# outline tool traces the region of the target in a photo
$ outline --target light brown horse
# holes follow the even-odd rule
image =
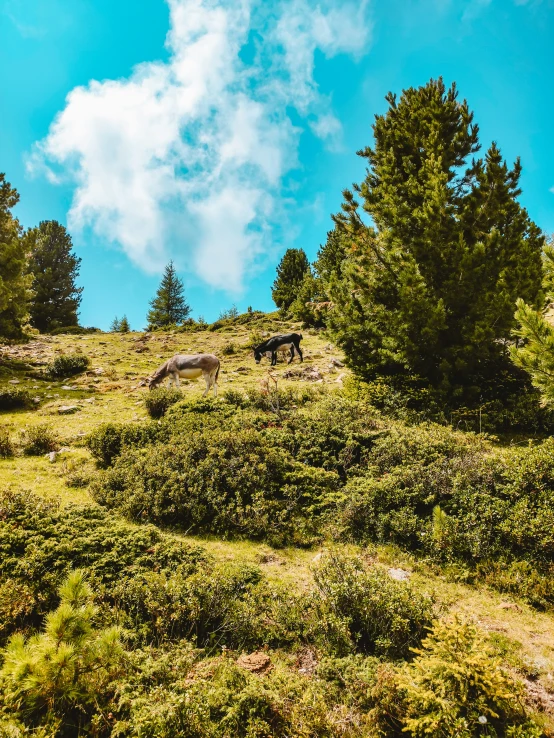
[[[214,354],[197,354],[195,355],[176,355],[164,363],[148,380],[148,385],[151,390],[160,385],[166,377],[169,377],[168,387],[174,385],[179,388],[179,378],[190,379],[196,379],[202,375],[206,383],[206,389],[202,396],[206,396],[213,386],[214,392],[214,396],[217,396],[217,383],[220,367],[220,361]]]

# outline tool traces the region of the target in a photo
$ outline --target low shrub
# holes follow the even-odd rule
[[[151,418],[158,419],[165,415],[170,406],[182,400],[183,396],[180,390],[175,388],[165,388],[161,387],[152,390],[145,396],[144,403],[147,411]]]
[[[357,693],[370,690],[372,684],[361,681],[367,674],[359,667],[356,674],[359,680],[350,693],[350,680],[340,691],[333,683],[319,679],[307,679],[279,654],[271,654],[271,668],[262,676],[250,673],[235,662],[236,654],[231,653],[202,661],[184,643],[178,650],[161,652],[144,651],[133,654],[134,669],[118,691],[116,712],[120,734],[130,738],[187,736],[193,738],[288,738],[292,736],[361,738],[368,737],[366,716],[357,704]],[[176,677],[187,673],[189,678]]]
[[[221,350],[224,356],[225,355],[232,355],[236,353],[237,353],[237,348],[234,343],[230,342],[224,345]]]
[[[68,326],[66,327],[58,327],[51,330],[49,334],[54,336],[67,334],[68,335],[82,335],[94,333],[102,333],[101,329],[94,327],[72,326]]]
[[[31,396],[27,390],[11,388],[0,388],[0,411],[10,411],[20,409],[27,409],[34,406]]]
[[[107,467],[111,465],[116,457],[120,455],[124,447],[141,447],[155,440],[159,433],[159,428],[153,424],[142,424],[104,423],[95,428],[86,438],[86,444],[94,458],[100,466]]]
[[[9,458],[14,456],[15,452],[15,446],[12,440],[8,430],[4,428],[0,428],[0,458]]]
[[[12,611],[9,621],[12,625],[1,633],[8,636],[16,626],[38,626],[47,611],[55,606],[56,592],[62,580],[72,568],[86,568],[93,583],[98,604],[104,604],[109,609],[114,606],[117,586],[124,591],[127,583],[147,572],[179,571],[181,577],[191,576],[200,565],[203,571],[211,567],[210,559],[201,548],[165,536],[154,526],[134,526],[114,517],[112,513],[96,505],[71,506],[60,509],[57,504],[27,495],[0,492],[0,615]],[[13,611],[9,605],[11,595],[18,587],[21,591],[20,605]]]
[[[22,441],[22,446],[23,454],[27,456],[39,456],[53,451],[57,451],[60,447],[60,441],[56,431],[47,425],[37,425],[26,428],[23,434]]]
[[[90,364],[90,358],[80,355],[60,355],[55,358],[47,368],[47,373],[53,378],[64,378],[76,375],[86,371]]]
[[[93,484],[93,496],[100,503],[119,510],[132,519],[179,526],[190,531],[240,535],[270,540],[277,546],[288,540],[303,545],[312,542],[317,535],[317,521],[329,504],[338,482],[336,474],[308,467],[295,461],[281,448],[273,446],[268,438],[254,431],[238,430],[229,432],[215,431],[199,432],[181,440],[174,438],[171,446],[159,444],[125,454]]]
[[[412,648],[419,645],[433,618],[434,608],[433,598],[417,591],[410,583],[393,580],[384,569],[376,566],[367,566],[359,557],[330,553],[322,558],[313,571],[321,609],[319,626],[329,647],[340,654],[352,651],[393,659],[408,658]]]

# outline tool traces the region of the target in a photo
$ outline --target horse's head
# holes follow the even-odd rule
[[[264,351],[260,350],[260,347],[256,347],[258,348],[254,348],[254,357],[256,364],[259,364],[261,360],[266,354]]]
[[[157,375],[153,375],[153,376],[148,378],[146,381],[150,391],[158,387],[162,381],[162,378],[159,378],[155,376]]]

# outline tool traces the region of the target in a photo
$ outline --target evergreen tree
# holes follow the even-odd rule
[[[42,221],[39,226],[28,230],[24,237],[30,256],[28,268],[33,277],[33,287],[34,295],[30,306],[31,324],[43,333],[57,328],[79,325],[77,315],[83,289],[76,286],[76,282],[79,272],[81,259],[74,254],[71,238],[65,227],[56,221]]]
[[[510,355],[515,364],[526,371],[530,375],[532,384],[540,391],[545,403],[554,404],[554,328],[551,323],[546,320],[544,315],[527,305],[519,298],[515,315],[518,326],[513,333],[523,341],[510,346]]]
[[[165,269],[163,277],[155,298],[150,302],[151,308],[147,316],[149,330],[164,328],[182,323],[189,315],[191,310],[185,299],[183,282],[178,278],[172,261],[171,260]]]
[[[22,334],[22,327],[28,318],[28,304],[31,294],[29,289],[31,280],[27,273],[27,256],[24,243],[21,238],[21,228],[17,219],[13,217],[11,211],[20,199],[16,190],[6,181],[4,173],[0,173],[0,336],[11,338],[19,338]]]
[[[348,239],[347,235],[342,228],[336,227],[333,230],[328,232],[326,243],[320,247],[314,267],[317,278],[320,279],[327,285],[335,278],[340,278],[342,274],[342,265],[348,255]]]
[[[272,298],[278,308],[286,311],[297,296],[298,291],[303,281],[305,274],[310,270],[310,265],[307,257],[303,249],[287,249],[277,268],[277,275],[272,288]]]
[[[124,315],[121,320],[119,324],[119,332],[125,333],[130,331],[130,325],[126,316],[127,315]]]
[[[121,323],[120,319],[116,316],[113,320],[110,326],[110,331],[113,332],[119,332]]]
[[[518,160],[510,170],[493,143],[483,159],[467,161],[479,148],[478,129],[466,102],[459,102],[455,84],[447,91],[441,79],[403,92],[399,101],[392,93],[387,96],[389,110],[376,118],[373,128],[376,144],[358,153],[369,162],[366,179],[354,189],[373,225],[366,225],[354,194],[345,190],[342,212],[334,218],[347,246],[348,257],[342,262],[340,278],[331,279],[330,293],[335,306],[330,315],[334,334],[354,369],[368,378],[377,374],[415,373],[450,392],[488,374],[493,376],[506,355],[506,345],[514,324],[514,306],[519,296],[535,307],[541,303],[541,251],[545,239],[518,201],[521,166]]]
[[[56,724],[59,719],[75,727],[75,735],[82,734],[78,727],[84,728],[87,720],[106,694],[112,678],[118,673],[123,654],[117,626],[100,631],[94,628],[93,622],[97,612],[92,603],[92,592],[81,571],[71,573],[60,589],[61,602],[58,608],[47,616],[44,631],[27,639],[20,633],[12,637],[3,655],[4,659],[0,674],[3,690],[3,699],[11,714],[31,724],[43,716],[46,723]]]

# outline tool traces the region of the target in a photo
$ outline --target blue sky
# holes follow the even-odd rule
[[[279,3],[227,0],[0,0],[0,168],[22,196],[16,212],[25,228],[48,218],[67,223],[82,264],[80,282],[85,286],[80,322],[106,328],[115,315],[127,314],[133,328],[141,328],[164,262],[175,259],[195,314],[211,320],[231,305],[272,310],[270,288],[276,264],[286,247],[303,247],[312,259],[331,225],[330,214],[340,207],[342,189],[363,178],[364,165],[354,152],[370,142],[373,115],[385,111],[384,95],[441,75],[449,83],[454,80],[474,111],[484,149],[495,139],[508,160],[522,156],[522,202],[545,232],[554,232],[554,93],[554,0],[357,0],[283,0]]]

